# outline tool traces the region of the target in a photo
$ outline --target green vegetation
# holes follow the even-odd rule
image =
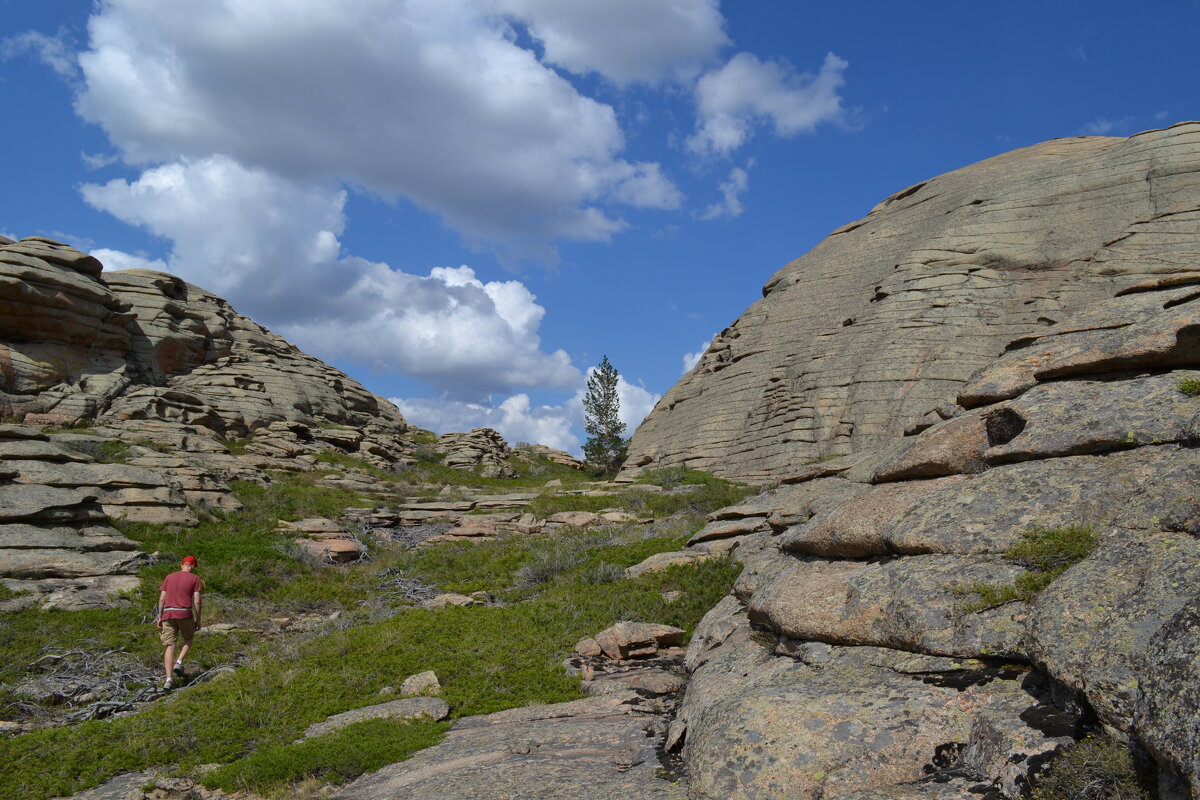
[[[297,744],[284,744],[265,747],[244,758],[217,769],[204,779],[208,786],[232,792],[253,784],[260,791],[280,791],[292,783],[308,778],[318,778],[330,783],[344,783],[365,773],[409,758],[413,753],[437,743],[449,727],[449,723],[419,722],[375,719],[361,722],[332,733]]]
[[[130,444],[118,439],[107,439],[103,440],[80,440],[62,443],[69,449],[87,456],[100,463],[127,463],[130,456]]]
[[[1090,735],[1066,748],[1053,760],[1045,772],[1035,778],[1032,797],[1036,800],[1149,800],[1156,796],[1153,783],[1138,767],[1137,761],[1128,746],[1112,737],[1102,734]]]
[[[186,774],[200,764],[224,764],[204,779],[209,786],[285,796],[305,780],[339,782],[411,754],[441,738],[446,725],[373,720],[300,744],[292,744],[308,725],[340,712],[377,703],[405,676],[435,669],[454,717],[486,713],[531,703],[553,703],[581,697],[577,677],[567,677],[560,664],[577,641],[621,620],[657,621],[690,629],[731,587],[739,567],[724,559],[626,579],[622,570],[652,554],[680,547],[694,520],[682,517],[645,526],[567,532],[560,536],[515,536],[475,543],[455,542],[403,551],[376,544],[370,563],[322,570],[287,555],[287,535],[274,534],[275,520],[338,515],[346,506],[364,503],[355,493],[314,486],[312,475],[285,475],[266,486],[239,482],[233,488],[246,509],[192,529],[126,524],[121,529],[164,560],[142,572],[143,586],[129,609],[79,612],[16,612],[6,615],[6,637],[0,637],[0,683],[18,683],[43,651],[125,649],[152,669],[162,656],[148,614],[161,579],[186,554],[196,554],[207,589],[206,623],[229,621],[249,628],[269,618],[312,610],[341,613],[316,631],[264,637],[256,632],[203,636],[193,654],[201,668],[237,663],[233,672],[186,688],[131,715],[42,730],[0,740],[0,759],[22,767],[0,773],[0,797],[28,800],[71,794],[121,772],[165,764]],[[429,609],[404,605],[388,596],[384,583],[397,573],[448,592],[487,591],[500,605]],[[698,482],[703,505],[726,493],[739,498],[745,491],[722,482]],[[12,703],[12,695],[0,693],[0,705]],[[685,493],[684,504],[699,501]],[[663,594],[681,592],[672,602]]]
[[[1182,379],[1177,385],[1178,390],[1187,396],[1200,396],[1200,379]]]
[[[699,471],[687,470],[680,479],[683,485],[692,487],[691,491],[675,491],[660,493],[630,487],[614,495],[598,496],[563,494],[544,494],[536,498],[527,509],[540,519],[561,511],[597,511],[616,508],[647,517],[661,518],[684,512],[702,515],[722,507],[739,502],[753,491],[749,486],[727,481]]]
[[[1087,525],[1052,528],[1035,527],[1023,532],[1019,540],[1006,551],[1005,557],[1024,567],[1027,571],[1017,576],[1011,584],[999,585],[983,583],[958,584],[948,587],[949,591],[957,596],[972,597],[960,610],[965,613],[986,609],[1017,600],[1030,602],[1070,567],[1084,559],[1094,551],[1097,541],[1095,531]]]

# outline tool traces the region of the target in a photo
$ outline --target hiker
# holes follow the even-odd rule
[[[165,681],[163,690],[172,690],[173,676],[184,677],[183,660],[190,648],[195,631],[201,629],[201,597],[202,581],[193,573],[197,565],[197,559],[189,554],[181,560],[181,570],[167,575],[161,586],[156,617],[156,625],[160,632],[160,638],[165,648],[164,659]],[[182,646],[175,660],[175,646],[182,638]]]

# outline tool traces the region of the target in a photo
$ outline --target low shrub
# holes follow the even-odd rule
[[[1127,745],[1105,734],[1092,734],[1066,748],[1057,755],[1044,772],[1034,778],[1033,800],[1152,800],[1156,795],[1153,781],[1140,770],[1137,759]]]
[[[1200,379],[1182,379],[1177,385],[1179,391],[1188,396],[1200,396]]]

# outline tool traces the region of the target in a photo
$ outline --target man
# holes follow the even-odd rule
[[[173,675],[184,676],[183,660],[190,648],[195,631],[201,629],[201,599],[202,581],[193,572],[197,565],[197,559],[190,555],[183,558],[180,571],[167,575],[161,586],[156,618],[161,640],[165,647],[164,666],[166,677],[163,688],[167,691],[172,689]],[[175,646],[180,639],[183,643],[176,661],[175,657]]]

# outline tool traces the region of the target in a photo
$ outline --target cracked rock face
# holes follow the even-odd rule
[[[701,622],[685,658],[692,680],[669,740],[682,746],[693,798],[793,796],[831,798],[1021,796],[1057,747],[1080,734],[1079,724],[1106,725],[1152,756],[1164,787],[1200,787],[1196,705],[1200,555],[1200,398],[1184,390],[1200,378],[1200,354],[1191,347],[1189,329],[1200,316],[1200,270],[1180,271],[1109,297],[1037,335],[1019,339],[1009,353],[977,373],[945,420],[836,472],[816,471],[714,515],[713,529],[750,530],[732,549],[745,566],[733,593]],[[1027,568],[1009,551],[1027,531],[1090,526],[1096,546],[1040,590],[986,601],[974,587],[1014,587]],[[687,553],[708,543],[693,539]]]
[[[1184,123],[1127,138],[1064,138],[1007,153],[905,189],[879,204],[864,218],[834,232],[809,253],[784,267],[765,284],[764,296],[716,338],[694,369],[667,392],[633,436],[625,471],[679,464],[749,481],[777,479],[807,461],[879,447],[942,418],[934,411],[968,387],[977,405],[1002,392],[1015,393],[1042,364],[1022,362],[1018,351],[1006,371],[966,386],[973,373],[992,362],[1013,340],[1035,336],[1095,302],[1130,286],[1195,268],[1200,249],[1195,233],[1200,221],[1200,123]],[[1162,341],[1122,336],[1124,351],[1096,338],[1092,354],[1061,350],[1049,369],[1062,375],[1099,359],[1111,370],[1123,363],[1175,364],[1196,350],[1195,321],[1181,339],[1167,333]]]

